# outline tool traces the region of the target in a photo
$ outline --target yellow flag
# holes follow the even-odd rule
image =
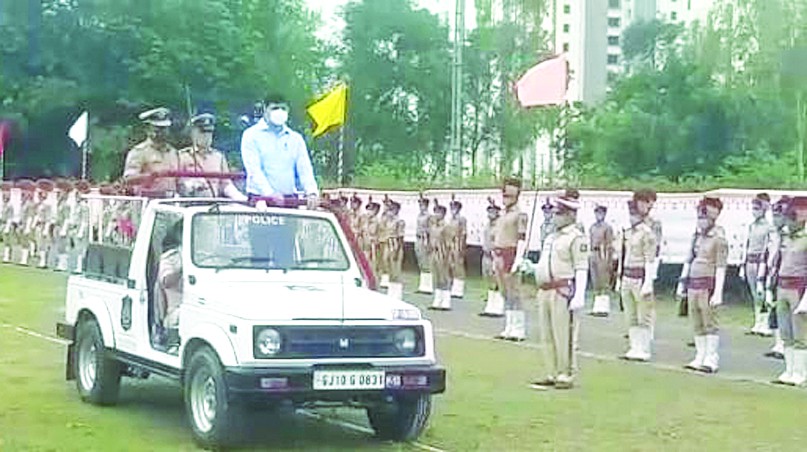
[[[339,84],[330,92],[307,108],[307,112],[311,116],[315,123],[315,129],[312,136],[317,137],[323,134],[333,127],[336,127],[344,124],[346,116],[347,93],[348,87],[344,84]]]

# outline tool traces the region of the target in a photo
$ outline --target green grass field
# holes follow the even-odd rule
[[[449,451],[584,450],[750,450],[801,451],[807,447],[807,433],[802,416],[807,396],[804,390],[774,387],[661,370],[647,366],[583,359],[580,386],[568,392],[535,392],[526,386],[531,377],[541,376],[538,351],[531,347],[441,334],[438,338],[438,352],[449,373],[448,393],[437,397],[431,426],[418,443]],[[144,382],[125,381],[119,406],[103,409],[80,402],[72,382],[64,381],[64,346],[17,330],[17,326],[50,335],[60,315],[66,278],[58,274],[0,264],[0,450],[108,451],[125,450],[195,450],[186,422],[178,386],[156,377]],[[257,415],[250,423],[253,431],[245,448],[252,450],[417,450],[423,446],[380,443],[365,433],[282,413]],[[363,423],[361,415],[337,410],[334,414],[354,423]]]

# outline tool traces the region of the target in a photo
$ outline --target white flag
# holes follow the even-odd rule
[[[81,147],[87,139],[88,129],[88,114],[85,110],[81,115],[69,129],[68,136],[75,142],[77,146]]]

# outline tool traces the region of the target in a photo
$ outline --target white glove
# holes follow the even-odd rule
[[[588,275],[588,270],[577,270],[575,273],[575,290],[574,295],[569,304],[568,310],[575,311],[582,309],[585,305],[585,298]]]
[[[739,271],[738,275],[740,279],[745,279],[745,265],[743,264],[742,263],[739,267]]]
[[[676,297],[683,298],[685,294],[685,289],[683,281],[679,281],[677,285],[676,292]],[[690,263],[683,263],[682,271],[680,275],[680,280],[682,280],[688,276],[690,267]]]
[[[807,291],[805,291],[805,293],[802,297],[799,303],[794,311],[795,314],[802,314],[807,313]]]
[[[654,282],[658,277],[658,270],[660,266],[661,260],[661,258],[657,256],[654,260],[652,270],[652,278],[651,278]]]
[[[516,273],[520,271],[522,267],[525,260],[524,258],[519,255],[515,258],[515,259],[510,269],[510,273]]]
[[[715,307],[720,306],[723,302],[723,288],[725,280],[726,268],[722,267],[716,269],[715,278],[715,287],[712,296],[709,301],[710,306]]]
[[[535,266],[530,260],[526,259],[522,259],[516,271],[518,273],[526,275],[531,275],[535,273]]]
[[[644,297],[652,295],[653,291],[653,279],[652,274],[655,263],[647,263],[645,266],[645,276],[640,290],[640,294]]]

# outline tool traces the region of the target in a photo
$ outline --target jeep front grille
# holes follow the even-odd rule
[[[253,353],[255,358],[283,359],[294,358],[383,358],[410,357],[424,356],[425,350],[423,336],[423,328],[419,326],[267,326],[253,327],[253,342],[263,328],[272,328],[278,331],[282,339],[281,349],[277,354],[270,357],[261,355],[257,350]],[[396,333],[406,328],[414,331],[416,339],[414,350],[407,352],[401,350],[396,344]]]

